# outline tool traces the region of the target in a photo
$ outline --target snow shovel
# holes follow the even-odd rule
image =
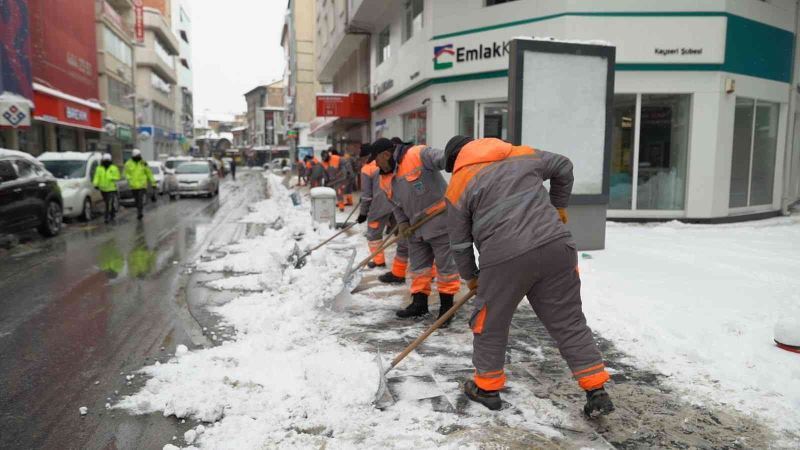
[[[391,236],[386,240],[371,254],[350,270],[351,271],[346,272],[344,277],[345,285],[347,285],[352,275],[365,266],[376,256],[386,249],[393,245],[401,239],[401,236]],[[412,226],[408,227],[408,233],[411,235],[425,224],[442,213],[446,209],[442,208],[431,213]]]
[[[306,257],[316,250],[317,250],[330,242],[339,236],[345,233],[358,223],[354,222],[344,227],[338,232],[318,245],[301,254],[299,248],[296,243],[294,249],[290,255],[288,262],[294,264],[294,267],[298,269],[303,267],[306,262]]]
[[[419,346],[423,342],[435,331],[439,328],[448,320],[453,317],[460,308],[469,300],[477,294],[477,289],[471,290],[458,300],[454,304],[445,314],[436,321],[421,335],[394,358],[388,368],[384,369],[380,353],[376,354],[376,360],[378,365],[380,378],[379,385],[373,404],[379,409],[383,409],[394,404],[394,399],[388,389],[386,375],[400,363],[405,357]]]
[[[345,226],[347,226],[348,221],[349,221],[355,212],[355,211],[359,210],[361,204],[361,200],[359,200],[359,202],[355,205],[353,209],[342,224],[343,228]]]

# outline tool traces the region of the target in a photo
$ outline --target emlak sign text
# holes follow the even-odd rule
[[[464,46],[453,49],[453,44],[449,44],[434,47],[434,70],[441,70],[453,67],[452,58],[457,63],[485,60],[496,58],[506,58],[509,51],[510,40],[501,42],[494,42],[471,47]]]

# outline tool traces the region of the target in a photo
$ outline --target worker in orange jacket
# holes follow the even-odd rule
[[[382,174],[374,159],[372,148],[369,144],[364,144],[361,149],[360,158],[365,162],[361,170],[361,183],[362,187],[360,211],[357,223],[367,223],[367,230],[365,234],[368,241],[370,253],[374,253],[382,244],[384,235],[387,231],[394,228],[396,223],[393,212],[394,206],[380,187],[382,178],[386,179],[384,183],[391,183],[392,174]],[[404,283],[406,274],[408,258],[408,239],[399,239],[391,270],[379,276],[379,281],[386,283]],[[370,268],[387,266],[384,252],[380,252],[368,264]]]
[[[464,136],[456,136],[447,143],[443,159],[445,170],[454,173],[447,190],[448,226],[451,247],[462,278],[468,281],[469,288],[478,290],[472,317],[474,378],[464,384],[467,397],[493,410],[500,409],[502,404],[499,394],[506,381],[504,366],[511,320],[521,299],[525,296],[555,342],[587,398],[584,408],[585,415],[606,414],[615,409],[603,386],[610,378],[582,311],[576,246],[565,224],[569,220],[566,212],[573,184],[573,167],[571,161],[564,156],[523,146],[516,146],[495,138],[473,140]],[[473,246],[480,252],[480,271],[477,265]],[[549,193],[543,182],[550,181]]]
[[[459,275],[450,248],[447,232],[447,223],[444,215],[438,215],[413,233],[409,232],[409,228],[429,215],[445,208],[444,196],[447,185],[441,173],[442,151],[423,145],[396,144],[384,137],[372,144],[376,162],[384,174],[394,174],[390,183],[382,180],[381,188],[395,205],[394,212],[400,235],[409,239],[410,266],[408,274],[412,279],[412,304],[396,313],[399,318],[419,317],[428,313],[428,301],[434,276],[434,261],[437,269],[436,277],[440,300],[439,318],[452,307],[454,295],[460,290]]]
[[[337,154],[332,154],[331,150],[335,150],[331,148],[330,150],[322,152],[321,156],[322,160],[321,164],[325,172],[325,185],[332,188],[336,191],[337,206],[340,211],[344,211],[345,204],[344,199],[344,184],[346,179],[346,175],[341,165],[341,157]]]
[[[325,171],[323,167],[317,158],[312,156],[308,156],[306,165],[307,171],[307,175],[309,179],[310,185],[311,188],[318,187],[322,186],[324,181],[325,175]]]

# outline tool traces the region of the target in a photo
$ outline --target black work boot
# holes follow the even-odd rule
[[[428,296],[422,293],[415,293],[413,296],[412,302],[407,308],[396,311],[397,317],[402,318],[420,317],[428,313]]]
[[[452,308],[453,304],[453,294],[444,294],[440,293],[440,303],[439,314],[437,319],[442,317],[447,311]],[[454,317],[452,317],[442,324],[440,328],[448,328]]]
[[[464,391],[466,396],[471,400],[481,404],[491,410],[500,410],[502,407],[502,401],[499,394],[499,391],[487,391],[478,387],[473,380],[467,380],[464,384]]]
[[[614,411],[614,406],[608,394],[603,387],[598,389],[586,392],[587,402],[584,408],[584,412],[587,417],[594,417],[608,414]]]
[[[378,267],[386,267],[386,265],[385,263],[381,264],[377,264],[373,261],[369,261],[367,265],[368,268],[372,269]]]
[[[405,283],[405,277],[398,277],[394,275],[392,271],[389,271],[379,276],[378,278],[380,282],[390,284],[398,284]]]

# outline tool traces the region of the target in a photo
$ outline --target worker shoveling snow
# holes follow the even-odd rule
[[[115,406],[139,414],[158,412],[198,421],[192,445],[202,448],[237,448],[307,447],[346,448],[464,446],[461,438],[443,433],[443,429],[477,426],[495,420],[490,416],[466,417],[433,411],[428,404],[402,400],[388,411],[377,411],[372,404],[380,375],[374,361],[374,349],[338,337],[346,333],[350,316],[329,311],[324,305],[340,291],[349,254],[324,247],[308,256],[306,265],[298,270],[285,262],[292,250],[296,233],[303,232],[303,246],[322,241],[334,232],[326,227],[313,230],[308,209],[291,207],[288,192],[274,175],[267,175],[273,197],[259,205],[254,211],[269,211],[270,219],[274,219],[276,210],[292,217],[291,225],[277,230],[268,228],[260,239],[246,241],[216,251],[233,252],[224,258],[235,259],[236,265],[218,261],[218,268],[234,267],[241,272],[269,271],[278,274],[280,281],[277,288],[239,297],[211,311],[236,330],[234,338],[216,347],[183,353],[165,364],[150,366],[141,371],[150,378],[141,391],[125,398]],[[538,401],[531,413],[559,422],[565,421],[563,414],[545,401]],[[558,431],[533,421],[528,427],[548,436],[559,436]],[[360,239],[356,236],[339,241],[356,245]]]

